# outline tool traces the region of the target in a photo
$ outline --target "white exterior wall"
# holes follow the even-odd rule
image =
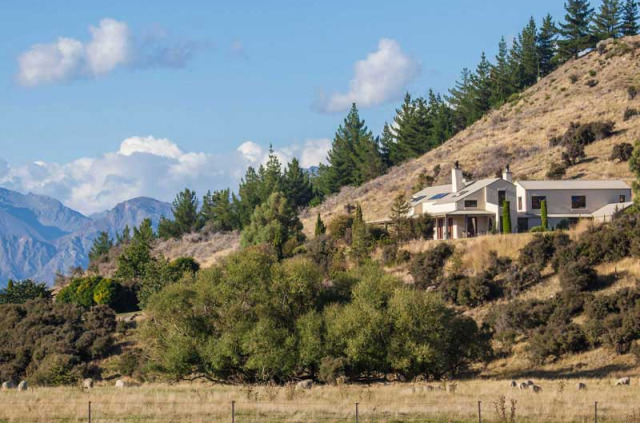
[[[590,214],[608,204],[615,203],[619,203],[619,195],[625,195],[626,201],[631,201],[631,189],[583,189],[535,190],[526,190],[517,184],[517,196],[522,198],[522,209],[518,209],[518,213],[524,213],[540,215],[540,210],[533,210],[531,202],[533,196],[545,196],[547,201],[548,215],[577,215]],[[571,209],[571,196],[586,196],[586,208],[580,209]]]

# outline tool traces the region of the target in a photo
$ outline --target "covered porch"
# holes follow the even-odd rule
[[[435,216],[435,223],[434,240],[452,239],[469,238],[490,234],[496,227],[496,214],[485,211],[454,211],[452,212]]]

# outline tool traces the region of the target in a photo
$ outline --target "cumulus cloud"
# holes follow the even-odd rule
[[[60,200],[68,206],[86,214],[90,214],[108,209],[123,201],[140,196],[148,196],[169,202],[179,190],[189,187],[201,194],[210,189],[237,188],[237,184],[248,166],[258,166],[267,161],[268,149],[250,141],[244,142],[235,151],[219,154],[212,154],[201,152],[186,152],[171,140],[149,136],[135,136],[123,140],[117,150],[98,157],[81,158],[65,164],[36,161],[20,166],[11,166],[0,158],[0,186],[23,192],[31,192],[49,195]],[[274,150],[283,163],[295,156],[299,158],[303,167],[316,166],[324,160],[331,143],[328,139],[318,139]]]
[[[321,93],[316,105],[317,110],[328,113],[346,111],[353,103],[357,103],[359,107],[371,107],[400,98],[406,88],[422,72],[420,63],[402,51],[400,44],[395,40],[384,38],[379,41],[377,50],[355,64],[354,69],[354,75],[349,84],[349,90],[345,93],[336,92],[328,97]]]
[[[90,78],[105,75],[121,67],[134,68],[159,66],[166,67],[182,67],[192,58],[198,46],[192,41],[175,41],[165,32],[157,32],[150,36],[135,39],[127,23],[108,18],[101,20],[97,26],[89,26],[90,40],[84,42],[76,39],[61,37],[54,42],[34,45],[18,57],[18,68],[17,79],[20,84],[27,87],[71,81],[82,78]]]

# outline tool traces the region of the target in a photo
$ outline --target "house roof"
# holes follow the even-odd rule
[[[561,180],[557,181],[539,180],[531,180],[529,181],[517,181],[514,183],[528,190],[562,190],[567,189],[571,190],[590,189],[631,189],[623,180]]]
[[[622,203],[614,203],[608,204],[597,210],[592,213],[592,217],[601,217],[605,216],[606,217],[614,215],[618,211],[624,210],[634,204],[632,202],[626,202]]]
[[[442,194],[449,194],[451,191],[451,184],[446,185],[440,185],[436,186],[428,187],[412,195],[411,203],[412,207],[424,202],[429,201],[435,196]]]
[[[473,182],[458,192],[449,194],[435,201],[434,204],[436,205],[453,203],[465,198],[470,195],[484,188],[501,179],[499,178],[493,178],[491,179],[486,179],[480,180]]]

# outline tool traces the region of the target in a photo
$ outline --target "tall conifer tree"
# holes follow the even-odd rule
[[[552,72],[555,68],[555,63],[553,59],[556,53],[556,43],[557,29],[551,15],[547,14],[543,20],[537,38],[537,46],[540,72],[540,76],[544,77]]]
[[[621,32],[622,36],[630,36],[637,35],[639,30],[638,23],[639,14],[638,9],[638,0],[626,0],[622,9],[622,19]]]
[[[589,27],[593,11],[588,0],[567,0],[565,7],[566,12],[564,22],[560,22],[559,33],[562,37],[558,42],[559,49],[558,53],[560,60],[564,61],[578,56],[578,53],[592,45],[592,38]]]
[[[594,15],[591,30],[594,38],[598,40],[603,40],[611,38],[618,38],[621,34],[622,21],[621,18],[621,9],[619,0],[602,0],[601,6],[596,14]]]

